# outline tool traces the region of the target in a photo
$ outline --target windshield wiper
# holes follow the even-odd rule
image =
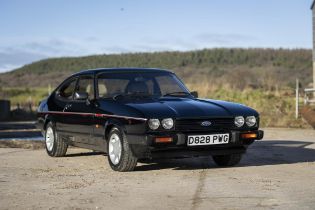
[[[175,97],[179,96],[179,97],[184,95],[185,96],[190,96],[191,94],[187,92],[182,91],[180,92],[179,90],[178,92],[174,92],[168,93],[164,95],[163,96],[163,97],[168,96],[175,96]]]

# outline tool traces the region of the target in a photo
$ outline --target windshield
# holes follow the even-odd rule
[[[119,72],[115,73],[111,72],[109,73],[103,73],[98,76],[97,80],[98,92],[98,96],[101,98],[111,98],[119,95],[122,96],[140,96],[151,97],[174,96],[190,96],[188,89],[184,85],[174,74],[165,72]]]

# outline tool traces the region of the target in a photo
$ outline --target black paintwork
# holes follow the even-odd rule
[[[165,157],[166,151],[171,152],[173,157],[177,154],[188,154],[198,155],[198,150],[202,156],[205,152],[208,154],[216,153],[224,154],[235,153],[235,151],[244,152],[249,144],[255,140],[244,140],[240,139],[240,133],[251,131],[258,133],[258,139],[262,138],[263,132],[258,130],[259,121],[255,127],[250,128],[245,125],[241,128],[234,127],[234,116],[256,116],[259,120],[259,115],[255,110],[240,104],[223,101],[195,98],[193,96],[185,97],[138,98],[136,99],[131,98],[120,100],[115,100],[111,98],[105,99],[98,99],[97,94],[96,76],[101,73],[106,72],[114,74],[121,72],[127,72],[131,74],[138,72],[161,72],[169,74],[174,74],[168,70],[152,69],[130,68],[116,68],[114,69],[99,69],[82,71],[71,76],[67,79],[46,99],[41,102],[38,109],[38,125],[44,132],[46,124],[50,121],[54,123],[59,136],[66,139],[70,145],[102,151],[106,152],[107,136],[112,126],[116,126],[123,131],[135,155],[140,158],[150,158],[159,155]],[[95,92],[94,98],[90,100],[64,100],[57,97],[57,93],[62,84],[70,80],[79,78],[88,75],[94,78]],[[186,138],[187,134],[204,134],[217,133],[219,132],[229,132],[231,135],[231,141],[228,145],[198,147],[190,148],[186,146]],[[207,129],[195,127],[195,129],[180,130],[180,123],[198,122],[205,119],[223,122],[224,120],[226,126],[215,127]],[[151,118],[173,118],[175,125],[174,129],[168,130],[160,128],[156,131],[150,130],[147,124],[147,120]],[[172,144],[158,145],[154,143],[154,136],[171,136],[175,140]],[[77,96],[85,97],[84,93]]]

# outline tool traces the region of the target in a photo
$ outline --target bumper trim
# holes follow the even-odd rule
[[[167,136],[172,137],[176,140],[175,143],[177,145],[185,145],[186,143],[186,138],[187,134],[181,133],[174,133],[170,135],[151,135],[145,134],[141,135],[135,134],[127,134],[128,143],[130,144],[141,145],[150,146],[154,144],[153,139],[155,138],[153,137],[158,137],[163,136],[161,137]],[[263,139],[264,135],[264,131],[260,130],[255,130],[257,131],[250,131],[246,132],[242,131],[230,131],[231,137],[230,142],[233,143],[241,143],[242,140],[249,140],[247,139],[242,139],[241,136],[242,133],[253,133],[257,134],[257,138],[251,139],[252,140],[259,140]]]
[[[187,134],[179,133],[175,133],[168,135],[174,139],[174,142],[168,143],[158,144],[154,143],[154,138],[160,136],[167,136],[165,135],[152,135],[148,134],[142,135],[130,134],[126,134],[128,142],[130,145],[135,156],[139,158],[172,158],[204,156],[218,155],[235,154],[245,153],[248,146],[256,140],[261,140],[265,133],[261,130],[254,131],[250,131],[246,132],[242,131],[230,131],[231,136],[229,145],[218,146],[196,147],[197,148],[187,147],[186,144],[186,138]],[[257,138],[253,139],[242,139],[241,136],[242,133],[257,133]]]

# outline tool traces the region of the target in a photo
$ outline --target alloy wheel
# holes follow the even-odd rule
[[[122,151],[120,137],[116,134],[115,133],[111,135],[109,141],[109,154],[111,162],[115,165],[117,165],[119,163],[121,156]]]
[[[54,133],[52,128],[50,127],[49,126],[46,132],[46,136],[45,140],[47,149],[50,153],[52,151],[54,143]]]

